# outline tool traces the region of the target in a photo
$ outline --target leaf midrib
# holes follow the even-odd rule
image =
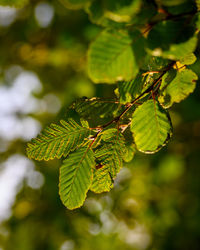
[[[65,133],[67,134],[63,133],[62,135],[53,137],[54,138],[48,139],[47,140],[42,142],[38,142],[38,144],[31,144],[35,147],[31,148],[29,146],[29,149],[33,150],[38,148],[44,145],[52,142],[53,141],[60,140],[58,139],[65,138],[65,136],[67,140],[68,137],[65,135],[69,135],[69,137],[74,134],[79,133],[82,131],[89,132],[89,130],[87,129],[80,129],[82,130],[73,131],[70,133]]]

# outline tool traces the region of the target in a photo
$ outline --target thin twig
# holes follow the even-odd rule
[[[110,125],[115,122],[118,122],[127,111],[140,99],[145,95],[151,92],[156,86],[157,85],[158,85],[164,75],[174,66],[176,62],[174,61],[172,61],[162,72],[158,78],[143,92],[136,98],[131,102],[129,104],[122,112],[119,116],[115,117],[114,119],[103,125],[101,127],[102,130]]]

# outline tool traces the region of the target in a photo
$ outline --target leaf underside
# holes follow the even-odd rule
[[[27,152],[28,157],[37,160],[48,160],[56,158],[60,159],[63,155],[65,156],[72,150],[73,150],[80,144],[89,136],[90,132],[89,128],[82,127],[70,118],[67,122],[63,120],[60,121],[60,125],[52,124],[48,127],[45,128],[42,132],[36,139],[32,139],[31,143],[28,143]]]
[[[134,55],[131,47],[132,43],[131,37],[129,36],[127,32],[118,31],[114,31],[104,30],[100,35],[92,44],[90,47],[88,55],[88,69],[89,75],[94,82],[99,83],[101,82],[114,83],[119,80],[130,80],[133,76],[137,74],[138,69]]]
[[[105,192],[110,190],[113,186],[113,180],[122,167],[124,153],[125,153],[126,149],[123,135],[116,130],[118,129],[109,129],[105,131],[105,132],[102,136],[103,145],[98,148],[95,153],[95,157],[97,162],[99,162],[102,166],[102,167],[98,169],[98,168],[94,170],[94,176],[93,183],[90,189],[94,192],[97,193]]]
[[[147,153],[153,153],[159,150],[163,146],[164,146],[171,135],[172,128],[170,120],[167,111],[163,109],[157,101],[152,100],[148,100],[138,107],[134,113],[131,124],[131,131],[132,131],[136,146],[138,150]]]
[[[93,173],[93,167],[95,166],[94,155],[92,150],[87,147],[83,147],[70,154],[68,158],[64,160],[64,161],[60,169],[60,173],[59,192],[61,199],[64,205],[69,209],[74,209],[80,207],[83,203],[86,198],[87,191],[88,191],[92,181]]]

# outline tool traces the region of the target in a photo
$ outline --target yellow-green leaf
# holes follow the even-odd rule
[[[80,207],[83,203],[85,201],[87,192],[91,184],[93,175],[93,169],[95,165],[94,154],[92,150],[87,147],[83,147],[70,154],[68,158],[64,160],[60,170],[59,193],[62,201],[65,206],[69,209],[74,209]]]
[[[66,156],[72,150],[73,150],[80,144],[84,141],[84,139],[88,137],[90,133],[89,129],[85,127],[80,127],[74,120],[70,119],[67,121],[61,120],[59,125],[55,124],[51,124],[49,127],[45,128],[39,136],[28,143],[27,152],[28,157],[37,160],[48,160],[56,158],[60,159],[63,155]]]
[[[148,100],[138,107],[133,114],[131,125],[131,129],[137,149],[145,153],[153,153],[159,150],[163,146],[164,146],[171,135],[172,129],[170,119],[167,111],[163,109],[157,101],[152,100]]]

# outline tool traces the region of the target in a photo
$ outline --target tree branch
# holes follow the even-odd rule
[[[112,123],[117,122],[118,122],[127,111],[140,99],[145,95],[151,92],[161,80],[164,75],[174,66],[176,62],[174,61],[172,61],[161,73],[159,77],[156,79],[155,80],[149,87],[130,103],[128,105],[122,112],[119,116],[116,117],[112,120],[105,124],[100,127],[101,129],[101,131],[105,128],[112,124]]]

